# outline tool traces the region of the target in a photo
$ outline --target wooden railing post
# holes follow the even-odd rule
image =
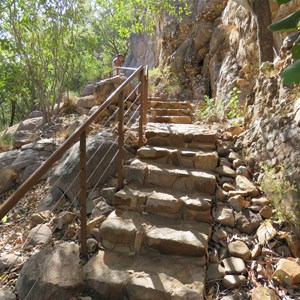
[[[124,93],[123,93],[119,96],[118,109],[118,179],[117,190],[119,190],[123,188],[124,180]]]
[[[87,243],[87,213],[86,209],[87,181],[87,175],[86,164],[87,160],[86,153],[86,130],[85,132],[84,130],[80,136],[80,182],[81,188],[79,196],[80,204],[80,209],[81,231],[81,253],[84,258],[88,258]]]
[[[126,68],[126,69],[134,71],[118,88],[118,89],[111,94],[99,107],[70,137],[37,169],[7,200],[1,204],[0,209],[0,220],[6,215],[8,214],[11,209],[15,207],[22,198],[40,179],[62,156],[80,137],[82,133],[88,129],[89,127],[102,112],[114,101],[115,97],[119,96],[127,85],[135,79],[140,73],[143,68],[141,66],[137,68]],[[124,129],[121,131],[124,132]]]
[[[143,113],[144,113],[143,118],[143,125],[146,125],[148,120],[147,121],[148,104],[148,66],[146,66],[144,70],[144,102],[143,100],[144,104]]]
[[[143,146],[144,142],[144,127],[143,129],[145,114],[144,115],[145,105],[145,83],[144,72],[144,68],[140,71],[139,76],[139,81],[140,87],[139,85],[140,103],[140,110],[139,129],[139,139],[138,146],[141,147]]]

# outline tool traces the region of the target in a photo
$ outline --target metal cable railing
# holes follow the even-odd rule
[[[77,174],[73,180],[65,190],[64,188],[64,192],[62,195],[57,201],[55,205],[52,209],[52,211],[55,211],[65,196],[66,192],[67,193],[78,178],[80,174]],[[134,104],[139,101],[140,97],[140,93],[133,102],[131,102],[130,106],[129,106],[124,114],[124,118],[130,112]],[[116,109],[113,114],[109,116],[109,118],[102,125],[105,127],[107,127],[115,117],[118,111]],[[88,165],[100,150],[103,145],[104,145],[104,140],[97,149],[92,154],[87,162],[87,166]],[[106,152],[101,159],[92,173],[89,177],[88,180],[94,175],[97,169],[101,164],[107,156],[108,152]],[[130,93],[124,101],[126,104],[126,102],[132,95],[132,94],[136,92],[139,87],[140,83],[130,92]],[[52,184],[52,186],[56,186],[63,176],[63,173],[62,175],[58,177],[56,181]],[[107,132],[113,134],[115,129],[117,128],[117,125],[113,126],[115,127],[110,128]],[[96,187],[99,183],[103,176],[105,175],[105,171],[97,182],[95,186]],[[12,269],[13,265],[9,268],[8,273]],[[112,145],[108,150],[109,152],[112,148]],[[72,203],[73,205],[74,201],[74,199]],[[116,142],[116,139],[113,141]],[[132,119],[134,113],[131,118]],[[75,196],[78,197],[78,195]],[[127,123],[126,126],[128,125]],[[50,222],[51,224],[51,219]]]
[[[124,145],[124,140],[128,138],[128,133],[130,130],[126,132],[126,137],[124,134],[125,129],[124,126],[134,122],[134,118],[142,127],[146,123],[146,119],[142,120],[146,112],[143,112],[142,107],[146,110],[147,92],[147,88],[145,85],[147,82],[147,68],[140,68],[135,71],[139,71],[138,76],[138,83],[127,98],[123,100],[121,96],[118,106],[118,109],[105,121],[104,126],[110,123],[118,113],[118,123],[108,131],[113,134],[117,127],[118,129],[118,137],[115,138],[112,145],[118,140],[118,149],[105,169],[100,177],[94,185],[92,190],[95,190],[111,164],[117,157],[118,160],[118,189],[122,188],[123,184]],[[112,146],[108,149],[89,177],[83,176],[82,172],[86,172],[86,168],[93,158],[103,145],[103,143],[99,146],[89,159],[90,160],[86,161],[86,134],[87,130],[83,130],[82,128],[84,124],[90,125],[89,120],[87,120],[60,148],[55,151],[58,152],[65,144],[70,145],[60,156],[64,154],[72,144],[67,142],[74,136],[78,139],[78,134],[80,138],[80,153],[81,175],[77,174],[64,192],[65,195],[67,191],[78,178],[80,175],[81,179],[81,188],[72,201],[68,204],[67,210],[71,209],[79,196],[81,205],[80,215],[81,231],[81,254],[85,257],[87,257],[87,247],[86,243],[87,235],[86,222],[87,224],[86,213],[86,207],[87,191],[86,189],[87,183],[93,176],[96,170],[101,164],[112,149]],[[107,103],[107,105],[102,104],[98,110],[91,117],[98,117],[97,113],[99,110],[99,116],[110,104],[108,100],[114,98],[118,93],[118,89],[103,103]],[[4,216],[7,209],[7,201],[14,198],[13,194],[0,208],[0,219]],[[128,106],[126,112],[124,109],[124,103],[130,98],[133,93],[137,94],[135,100]],[[79,215],[77,214],[73,219],[63,236],[63,240],[67,236],[69,228],[78,220]],[[26,298],[29,299],[31,291],[32,291],[40,278],[41,273],[28,292]],[[31,264],[22,272],[26,272],[38,257],[40,251],[31,262]],[[130,112],[132,113],[127,120],[126,125],[124,119]],[[139,139],[139,144],[141,145],[143,141],[143,135]],[[49,170],[52,166],[59,158],[57,158],[47,170]],[[56,224],[52,228],[52,234],[56,229]],[[64,195],[58,201],[55,206],[56,208]],[[138,110],[140,112],[140,116],[136,118]],[[81,130],[83,131],[80,136],[77,132]],[[34,173],[27,181],[31,178],[35,179]],[[61,177],[61,175],[56,181],[55,185]],[[23,195],[31,188],[29,187],[24,193]],[[121,87],[125,88],[125,84],[121,85]],[[133,109],[134,105],[136,105],[135,111]],[[143,133],[143,129],[138,131]],[[133,79],[135,78],[133,73],[132,75]],[[53,160],[54,152],[52,156],[52,162]],[[19,195],[17,190],[15,194]],[[24,244],[21,250],[24,250]],[[49,223],[53,223],[53,219]],[[41,167],[36,171],[38,172]],[[12,269],[13,265],[9,268]],[[103,107],[101,111],[99,109]],[[19,200],[23,197],[21,196]]]
[[[140,67],[136,69],[129,68],[133,73],[121,84],[119,88],[110,95],[105,102],[101,104],[97,110],[50,156],[44,164],[40,167],[19,187],[17,191],[6,200],[0,207],[0,219],[2,219],[22,198],[34,185],[35,183],[39,181],[43,174],[49,170],[76,141],[80,140],[80,174],[78,174],[74,180],[78,180],[79,176],[81,188],[78,196],[79,196],[81,211],[81,254],[85,257],[87,257],[86,233],[86,209],[87,183],[88,179],[86,173],[86,166],[88,162],[86,160],[86,137],[89,127],[103,112],[106,109],[111,105],[116,97],[124,93],[125,87],[132,82],[137,79],[138,83],[131,93],[135,93],[138,91],[137,101],[139,104],[140,113],[139,122],[139,145],[143,145],[143,139],[144,131],[143,127],[146,123],[147,97],[147,74],[148,72],[147,67]],[[125,114],[123,97],[121,96],[118,104],[119,108],[114,115],[118,114],[118,150],[116,154],[118,162],[118,182],[117,189],[121,189],[123,186],[124,142],[124,118]],[[116,128],[115,126],[112,131]]]

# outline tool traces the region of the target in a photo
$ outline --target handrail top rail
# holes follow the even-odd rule
[[[135,72],[130,75],[99,107],[83,124],[77,128],[77,130],[66,139],[63,144],[59,146],[45,162],[25,181],[19,187],[0,207],[0,220],[8,213],[33,186],[42,176],[46,172],[52,167],[55,162],[59,160],[66,151],[78,140],[82,133],[86,131],[99,114],[111,104],[116,96],[118,96],[123,90],[144,68],[143,66],[139,66],[138,68],[134,68]]]
[[[136,68],[132,67],[128,67],[120,66],[114,69],[130,70],[136,70]]]

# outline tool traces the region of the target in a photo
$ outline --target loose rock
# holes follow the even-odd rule
[[[42,224],[43,225],[38,225],[32,229],[31,229],[26,240],[26,244],[29,245],[46,244],[52,239],[52,233],[51,229],[47,226]]]
[[[229,242],[228,249],[229,253],[233,256],[238,257],[244,260],[249,260],[251,257],[251,253],[248,247],[244,242],[240,241],[235,241],[230,243]]]
[[[2,253],[0,257],[0,271],[2,271],[11,267],[12,266],[16,266],[21,263],[23,262],[23,261],[22,257],[16,255],[12,253]],[[0,298],[1,300],[1,296]]]
[[[232,289],[240,287],[246,284],[247,280],[245,276],[241,275],[226,275],[223,280],[223,286],[224,284],[225,288]]]
[[[277,267],[272,277],[276,280],[280,282],[282,282],[288,285],[296,284],[300,284],[300,265],[293,260],[284,259],[280,259],[277,265]]]
[[[273,212],[272,208],[268,207],[270,206],[265,205],[259,212],[261,216],[265,219],[271,218],[273,214]]]
[[[58,217],[53,220],[54,225],[55,224],[57,229],[61,229],[66,225],[71,224],[75,219],[77,215],[76,214],[76,213],[65,211],[63,212],[61,212]]]
[[[209,264],[208,266],[207,275],[207,279],[208,281],[213,280],[218,280],[223,278],[225,274],[225,269],[219,264]]]
[[[15,300],[17,299],[15,294],[11,291],[7,289],[3,289],[1,290],[0,291],[0,299],[3,300]]]
[[[261,198],[254,198],[250,201],[255,205],[262,206],[269,205],[270,201],[268,198],[264,197],[259,197]]]
[[[237,196],[230,197],[228,200],[228,202],[233,209],[238,212],[242,211],[242,210],[244,206],[244,198],[240,195],[235,195]]]
[[[253,289],[251,294],[252,300],[279,300],[279,298],[274,291],[266,287],[261,286]]]
[[[221,176],[223,176],[235,178],[237,174],[236,173],[234,170],[226,166],[220,166],[215,169],[215,172]]]
[[[254,185],[251,181],[244,176],[240,175],[237,175],[236,179],[236,183],[237,187],[243,191],[245,191],[252,197],[256,197],[259,193],[259,191]]]
[[[226,258],[222,260],[225,269],[225,273],[228,274],[242,274],[246,272],[246,267],[244,262],[241,258],[235,257],[229,257],[231,258]]]
[[[218,206],[216,209],[215,214],[215,218],[216,222],[227,226],[234,227],[235,221],[233,210],[229,208],[222,206]]]
[[[216,242],[221,241],[221,240],[226,241],[228,236],[227,231],[222,228],[217,229],[215,232],[214,232],[212,236],[212,240]]]
[[[257,234],[258,240],[261,245],[263,245],[268,241],[274,238],[277,233],[276,229],[275,229],[271,223],[272,222],[265,222],[259,227],[256,234]]]
[[[244,209],[241,213],[240,212],[236,218],[237,226],[237,228],[240,232],[249,234],[249,235],[253,233],[257,230],[261,223],[262,219],[260,215],[259,214],[255,214],[248,209]]]

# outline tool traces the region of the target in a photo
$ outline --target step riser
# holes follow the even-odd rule
[[[178,257],[168,259],[155,256],[150,257],[139,257],[133,258],[125,255],[115,254],[108,251],[104,254],[101,250],[83,269],[87,285],[98,293],[102,299],[117,300],[123,299],[138,300],[167,300],[174,299],[178,300],[195,299],[204,299],[205,284],[205,280],[203,267],[198,263],[199,259],[196,261],[192,258],[179,259]],[[115,266],[126,266],[119,270]],[[172,269],[175,265],[179,266]]]
[[[138,150],[138,157],[144,161],[149,162],[156,162],[176,166],[184,167],[189,168],[193,168],[210,171],[214,171],[218,164],[218,156],[217,152],[212,152],[208,153],[202,152],[182,151],[176,150],[169,150],[165,148],[160,149],[144,147]]]
[[[195,228],[193,229],[186,224],[187,228],[177,228],[149,226],[146,223],[142,224],[136,224],[137,220],[124,220],[120,218],[109,218],[103,222],[100,228],[100,233],[103,247],[108,250],[131,255],[148,252],[151,251],[167,255],[191,256],[196,257],[204,257],[207,255],[208,243],[208,237],[211,233],[210,225],[202,223],[198,225],[205,231],[201,233]]]
[[[153,117],[160,116],[189,116],[191,117],[193,113],[192,112],[191,110],[187,109],[182,110],[176,109],[152,109],[150,112]]]
[[[167,109],[192,109],[194,108],[193,104],[186,102],[173,102],[155,101],[149,101],[148,104],[149,108]]]
[[[190,134],[176,133],[172,133],[172,127],[169,132],[147,131],[146,133],[147,145],[154,146],[166,147],[183,148],[197,149],[210,150],[216,150],[216,144],[217,138],[215,134],[211,133],[199,133],[196,135]]]
[[[179,170],[170,172],[171,171],[165,172],[164,170],[157,168],[151,168],[136,166],[129,166],[127,169],[127,174],[126,176],[128,185],[142,186],[144,185],[161,187],[178,190],[179,191],[191,192],[196,191],[202,193],[211,195],[215,192],[216,186],[216,180],[215,176],[207,173],[194,171],[190,172],[183,172]]]
[[[191,124],[192,122],[192,118],[188,116],[153,116],[155,117],[151,117],[147,120],[150,122],[163,123],[167,123],[184,124]]]
[[[193,221],[204,223],[212,223],[211,206],[209,198],[204,205],[193,206],[180,199],[176,199],[160,200],[152,198],[151,199],[151,195],[128,195],[121,192],[115,194],[114,201],[114,206],[118,209],[129,210],[138,212],[144,214],[153,214],[173,219]]]

